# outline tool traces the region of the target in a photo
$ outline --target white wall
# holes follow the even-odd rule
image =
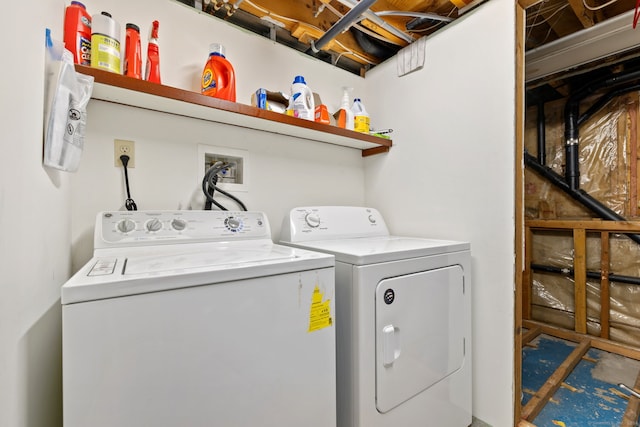
[[[77,270],[91,256],[93,227],[97,211],[121,209],[125,196],[122,168],[113,167],[113,138],[136,141],[136,168],[130,170],[131,191],[139,209],[174,209],[185,206],[194,190],[200,185],[203,172],[198,167],[197,145],[202,144],[246,150],[249,157],[249,191],[235,193],[251,209],[265,211],[271,221],[273,237],[277,239],[283,215],[292,207],[307,204],[362,204],[364,200],[364,176],[363,161],[359,151],[272,134],[120,106],[94,100],[90,103],[85,150],[80,171],[72,177],[72,216],[73,271]],[[223,44],[236,72],[238,103],[250,104],[250,94],[260,87],[288,92],[294,76],[301,73],[313,90],[320,94],[331,112],[338,108],[342,86],[352,86],[357,91],[364,91],[364,79],[240,29],[177,2],[151,0],[132,2],[125,0],[97,0],[87,5],[91,14],[106,10],[124,26],[127,21],[139,24],[145,41],[151,22],[157,18],[160,22],[160,58],[163,84],[190,90],[197,90],[211,41]],[[229,208],[235,208],[234,203],[228,203]]]
[[[394,233],[471,241],[473,280],[474,415],[495,427],[512,426],[514,241],[515,63],[515,18],[513,1],[493,0],[429,39],[426,45],[426,65],[422,70],[401,78],[396,77],[396,63],[393,59],[367,73],[367,107],[377,127],[394,129],[394,145],[388,155],[371,157],[366,160],[366,203],[380,209]]]
[[[70,195],[68,176],[42,168],[42,126],[44,43],[45,25],[61,32],[62,21],[48,18],[62,13],[65,5],[60,1],[51,1],[35,6],[26,2],[4,2],[0,27],[0,38],[6,42],[3,48],[3,69],[0,81],[0,112],[2,159],[0,174],[0,296],[0,426],[45,426],[61,425],[61,328],[59,298],[59,288],[70,272],[70,228],[69,207]]]
[[[198,143],[248,149],[251,161],[250,192],[241,196],[251,208],[265,210],[274,223],[274,234],[278,232],[283,213],[294,205],[313,203],[363,204],[364,196],[363,162],[359,151],[270,135],[166,115],[149,113],[96,101],[90,103],[86,144],[80,171],[74,175],[58,172],[42,167],[42,121],[45,27],[52,28],[54,38],[62,39],[63,15],[68,1],[48,0],[35,4],[15,1],[4,4],[0,28],[6,60],[0,81],[3,165],[0,169],[0,277],[0,404],[0,426],[23,427],[54,427],[62,425],[61,390],[61,312],[59,303],[60,287],[71,274],[72,251],[76,266],[92,254],[91,231],[97,210],[121,208],[124,196],[122,170],[113,166],[113,138],[136,140],[137,166],[131,172],[133,196],[140,207],[152,209],[176,209],[196,186],[196,156]],[[344,84],[363,90],[364,79],[232,27],[170,0],[92,0],[84,2],[92,14],[107,10],[121,23],[132,22],[140,24],[145,42],[151,20],[160,20],[162,83],[187,89],[195,89],[212,41],[222,42],[237,71],[239,103],[249,103],[250,93],[259,87],[287,91],[295,74],[303,74],[314,91],[319,92],[331,110],[337,106]]]
[[[108,120],[94,120],[89,124],[82,167],[72,178],[73,267],[75,271],[91,257],[93,232],[96,213],[102,210],[117,210],[122,208],[126,197],[122,168],[113,167],[113,138],[134,140],[136,144],[136,165],[129,172],[131,194],[139,209],[171,209],[186,208],[193,193],[200,193],[204,165],[198,165],[198,143],[239,150],[248,160],[248,192],[232,192],[244,202],[249,210],[263,210],[270,220],[274,239],[278,238],[282,218],[292,207],[313,204],[364,204],[364,169],[360,151],[316,142],[301,140],[290,137],[132,108],[99,101],[92,101],[88,114],[92,117],[108,117]],[[230,209],[239,209],[237,205],[224,198],[217,199]]]

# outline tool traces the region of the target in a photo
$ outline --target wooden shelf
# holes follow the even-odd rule
[[[361,150],[363,156],[388,152],[392,144],[391,140],[310,121],[296,118],[254,107],[202,95],[198,93],[136,79],[86,66],[76,65],[76,71],[95,77],[92,98],[124,105],[227,124],[295,137],[307,140],[317,141]]]

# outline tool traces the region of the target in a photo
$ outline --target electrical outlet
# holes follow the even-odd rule
[[[119,140],[115,139],[114,142],[114,165],[117,167],[122,167],[123,165],[121,161],[120,156],[125,155],[129,156],[129,160],[127,168],[135,168],[135,141]]]

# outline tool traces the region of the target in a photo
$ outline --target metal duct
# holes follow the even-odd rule
[[[632,28],[634,11],[632,10],[588,28],[529,51],[525,55],[525,82],[529,82],[596,61],[610,56],[637,49],[638,45],[638,31]]]
[[[377,0],[362,0],[339,20],[315,42],[311,42],[311,49],[314,53],[318,53],[325,45],[343,31],[349,28],[353,23],[359,19],[362,14],[368,10],[370,6],[374,4]]]
[[[384,19],[380,18],[377,14],[370,10],[366,10],[363,14],[364,17],[385,30],[408,43],[412,43],[414,39],[411,35],[407,34],[386,22]],[[356,1],[352,0],[337,0],[342,4],[348,7],[353,8],[357,3]]]

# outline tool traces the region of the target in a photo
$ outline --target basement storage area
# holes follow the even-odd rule
[[[638,35],[631,25],[634,18],[632,11],[611,20],[529,51],[526,55],[526,105],[524,145],[524,263],[522,298],[522,343],[521,426],[637,426],[640,403],[640,217],[638,174],[640,142],[638,132],[640,93],[640,54],[633,41]],[[537,5],[526,12],[530,18]]]

